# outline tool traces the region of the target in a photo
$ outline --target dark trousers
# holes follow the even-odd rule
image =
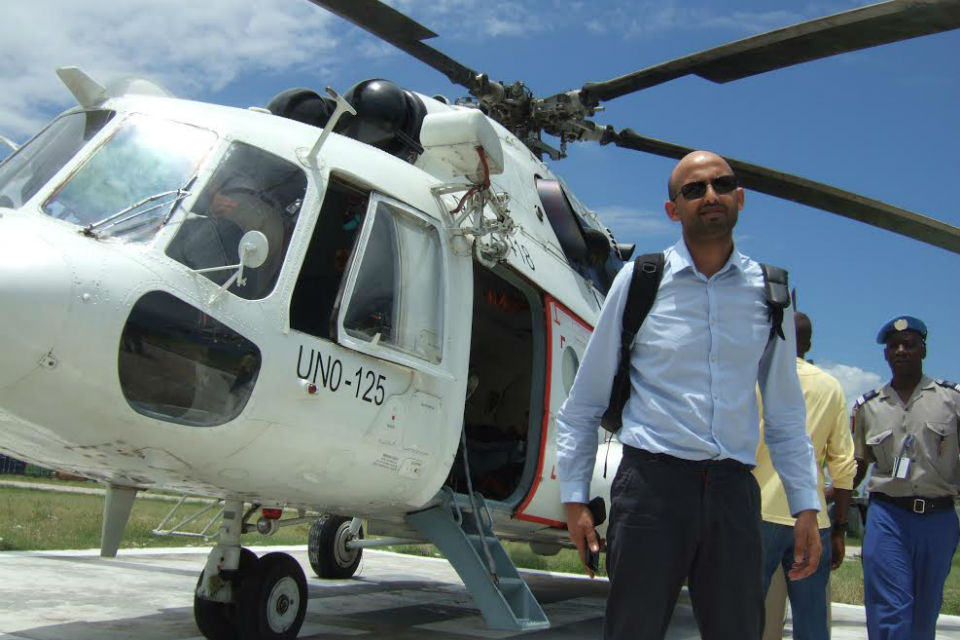
[[[759,488],[748,466],[731,460],[692,462],[624,446],[624,455],[611,488],[611,510],[607,536],[607,568],[611,583],[603,634],[606,640],[660,640],[664,637],[685,578],[702,640],[760,640],[763,626],[762,561]]]

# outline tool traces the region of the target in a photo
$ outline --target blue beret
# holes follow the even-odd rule
[[[887,337],[891,332],[907,330],[918,332],[925,341],[927,334],[927,328],[923,321],[915,317],[905,315],[895,317],[884,324],[877,335],[876,340],[878,344],[886,344]]]

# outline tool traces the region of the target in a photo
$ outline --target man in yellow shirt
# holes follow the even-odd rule
[[[850,432],[845,397],[840,383],[827,373],[802,358],[811,347],[812,326],[806,314],[795,313],[797,341],[797,371],[805,401],[807,431],[812,441],[818,464],[821,509],[818,516],[823,552],[818,570],[808,578],[786,583],[793,612],[793,637],[797,640],[829,640],[826,588],[831,568],[837,568],[842,563],[845,551],[844,540],[848,507],[856,469],[853,441]],[[753,471],[761,490],[762,535],[764,550],[764,594],[779,566],[787,573],[794,563],[793,519],[790,514],[783,486],[773,467],[767,448],[762,439],[757,454],[758,465]],[[836,523],[832,528],[824,497],[824,463],[830,473],[836,503],[835,512]],[[782,620],[767,619],[767,627],[781,628]]]

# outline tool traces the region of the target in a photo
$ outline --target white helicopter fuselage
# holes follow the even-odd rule
[[[128,95],[107,100],[96,108],[116,114],[24,201],[0,210],[0,343],[0,449],[15,457],[119,486],[169,489],[278,506],[302,507],[393,522],[434,502],[457,464],[471,375],[471,335],[476,307],[474,243],[482,240],[462,230],[452,213],[470,185],[437,153],[428,148],[414,165],[350,138],[332,133],[312,160],[308,155],[321,130],[271,114],[154,96]],[[567,394],[603,296],[569,266],[534,186],[537,178],[555,179],[550,170],[510,133],[493,122],[503,153],[503,172],[490,178],[514,227],[496,261],[509,278],[539,298],[531,310],[539,353],[534,364],[530,425],[524,475],[509,498],[491,501],[498,528],[508,537],[566,538],[555,470],[554,418]],[[168,255],[170,243],[238,144],[267,153],[304,172],[305,186],[271,292],[251,300]],[[67,186],[130,121],[175,123],[203,132],[211,144],[196,155],[191,191],[151,235],[135,238],[90,231],[50,203],[66,198]],[[193,419],[194,413],[164,413],[163,402],[146,411],[130,394],[163,394],[164,380],[123,380],[129,358],[149,361],[129,329],[131,315],[146,295],[175,299],[197,314],[199,326],[224,326],[256,347],[260,363],[254,381],[232,382],[250,392],[236,415]],[[435,230],[439,271],[425,287],[435,292],[438,309],[429,312],[425,297],[403,313],[416,333],[417,313],[433,313],[437,329],[422,339],[430,348],[397,349],[348,329],[351,298],[364,287],[365,248],[372,247],[372,213],[378,205],[403,212],[411,227]],[[291,321],[291,299],[304,299],[302,274],[332,180],[344,181],[368,193],[370,215],[359,225],[355,251],[345,269],[334,332],[316,336]],[[214,365],[172,367],[196,378],[195,407],[203,385],[232,385]],[[420,96],[430,114],[470,110]],[[593,491],[606,497],[609,484],[599,455]],[[619,444],[613,441],[605,463],[614,470],[619,460]],[[500,358],[510,359],[509,345],[490,344]],[[464,189],[440,195],[442,186],[460,182]],[[117,212],[108,206],[95,217],[99,221]],[[498,216],[488,203],[483,217],[492,220]]]

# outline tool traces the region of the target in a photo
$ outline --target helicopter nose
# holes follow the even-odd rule
[[[0,350],[0,388],[7,387],[40,366],[41,362],[68,328],[65,324],[71,299],[72,280],[70,267],[56,249],[38,235],[18,225],[0,225],[0,254]]]

